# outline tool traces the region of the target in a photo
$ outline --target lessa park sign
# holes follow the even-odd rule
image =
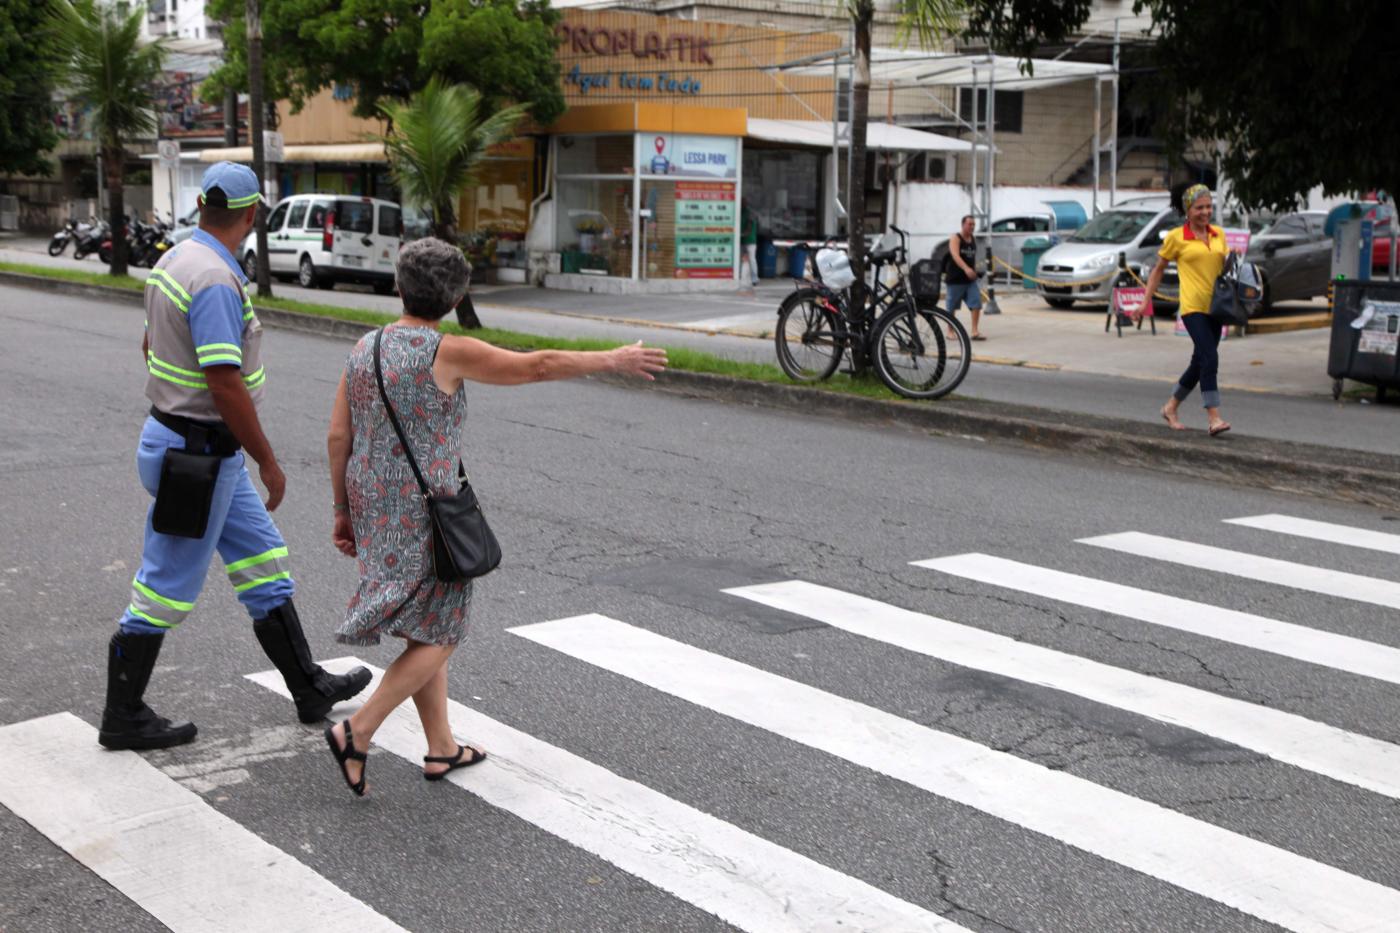
[[[709,49],[711,39],[687,35],[640,31],[636,29],[612,29],[564,24],[557,31],[562,41],[559,51],[572,57],[579,56],[615,58],[629,55],[641,65],[666,63],[675,66],[693,65],[714,66]],[[586,71],[576,63],[564,76],[564,84],[576,86],[583,95],[597,89],[613,89],[677,95],[698,95],[702,85],[700,79],[691,75],[679,75],[670,70],[645,73],[623,69],[608,71]]]

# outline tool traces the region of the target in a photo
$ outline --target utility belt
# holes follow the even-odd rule
[[[201,539],[206,533],[213,499],[223,462],[239,450],[240,445],[230,429],[223,422],[206,422],[173,415],[152,407],[149,414],[158,422],[185,439],[185,450],[166,448],[151,519],[154,532],[180,537]]]
[[[214,456],[225,458],[237,453],[241,446],[231,430],[222,422],[207,422],[170,414],[152,406],[149,414],[157,421],[186,440],[186,451],[196,454],[207,453]]]

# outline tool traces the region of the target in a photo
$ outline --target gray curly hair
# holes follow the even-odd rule
[[[440,319],[455,307],[467,290],[470,278],[471,268],[460,249],[440,239],[430,237],[410,242],[398,254],[397,285],[405,312],[415,317],[430,320]]]

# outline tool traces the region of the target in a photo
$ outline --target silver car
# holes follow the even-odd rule
[[[1044,281],[1036,286],[1038,293],[1052,308],[1069,309],[1076,300],[1104,305],[1109,301],[1116,277],[1112,273],[1122,253],[1128,267],[1142,279],[1146,279],[1157,260],[1157,253],[1167,232],[1184,224],[1184,217],[1164,197],[1123,202],[1102,212],[1042,256],[1036,276]],[[1163,280],[1163,288],[1173,291],[1177,287],[1175,265],[1170,264]]]

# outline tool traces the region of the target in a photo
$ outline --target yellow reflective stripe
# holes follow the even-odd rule
[[[157,369],[155,365],[148,365],[148,370],[151,375],[169,382],[186,387],[195,389],[204,390],[208,389],[207,383],[192,381],[168,374]]]
[[[183,313],[188,313],[188,306],[182,303],[180,299],[171,291],[163,281],[152,275],[147,279],[145,284],[149,286],[153,285],[163,292],[168,299]]]
[[[161,360],[148,350],[148,361],[158,366],[175,374],[202,379],[203,375],[201,372],[188,370],[178,367]]]
[[[209,351],[220,350],[227,350],[241,355],[242,350],[239,345],[228,343],[210,343],[212,344],[202,345],[195,347],[196,354],[203,354]]]
[[[284,546],[274,548],[260,554],[245,558],[228,565],[226,569],[228,574],[232,575],[238,571],[276,558],[284,558],[289,556],[289,549]]]
[[[212,356],[198,358],[198,362],[202,367],[221,363],[228,363],[234,365],[240,365],[242,361],[241,357],[228,354],[220,354]]]
[[[176,627],[179,623],[165,621],[154,617],[142,611],[137,609],[133,606],[129,605],[127,611],[131,614],[140,618],[148,622],[153,625],[163,628],[171,628]]]
[[[236,209],[250,206],[258,201],[260,195],[255,193],[244,197],[232,199],[227,199],[227,207],[231,209]]]
[[[162,596],[135,578],[132,582],[133,588],[146,597],[164,606],[187,613],[193,610],[194,603],[175,600]]]
[[[266,380],[266,374],[264,368],[259,368],[255,373],[244,376],[245,388],[252,389],[261,386]]]
[[[181,283],[175,282],[175,277],[163,269],[151,269],[151,275],[147,277],[146,284],[156,284],[181,311],[189,312],[189,303],[194,299],[189,297],[189,293]]]
[[[243,320],[246,322],[252,320],[254,317],[254,312],[250,306],[244,306],[248,309],[243,313]]]
[[[283,571],[259,578],[234,586],[234,591],[240,593],[267,583],[282,579],[289,579],[291,575],[289,571]]]

